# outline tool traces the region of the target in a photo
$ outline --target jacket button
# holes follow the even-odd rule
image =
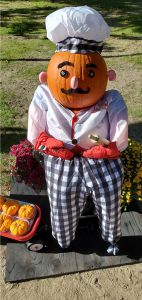
[[[77,122],[78,120],[77,116],[75,115],[73,118],[73,122]]]
[[[73,139],[72,142],[72,144],[75,144],[73,145],[77,144],[77,140],[75,139]]]

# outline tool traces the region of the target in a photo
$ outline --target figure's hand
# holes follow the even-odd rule
[[[42,132],[38,135],[37,140],[35,146],[34,145],[35,150],[40,151],[40,146],[43,145],[47,148],[50,149],[57,148],[61,148],[65,145],[64,144],[62,141],[52,138],[51,138],[44,132]]]
[[[110,142],[107,148],[106,148],[102,146],[95,146],[88,150],[83,152],[82,156],[84,157],[93,158],[98,158],[98,159],[100,158],[105,159],[103,158],[113,159],[117,159],[121,153],[120,150],[119,152],[116,146],[116,142]]]
[[[52,138],[49,137],[46,133],[42,132],[41,132],[37,138],[37,140],[34,146],[34,149],[38,151],[43,150],[40,152],[46,153],[46,154],[62,158],[67,160],[71,159],[74,155],[72,152],[66,149],[63,149],[64,143],[62,141]],[[44,146],[44,148],[42,147],[41,149],[41,146]]]

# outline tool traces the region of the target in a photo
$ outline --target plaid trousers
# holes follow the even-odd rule
[[[67,248],[75,237],[75,233],[78,223],[80,217],[86,202],[88,196],[90,195],[94,203],[98,218],[101,235],[104,240],[114,244],[121,238],[121,223],[120,200],[121,191],[123,179],[123,166],[120,158],[114,160],[112,159],[94,159],[79,157],[75,157],[70,160],[66,160],[48,155],[44,154],[45,173],[47,184],[47,190],[49,198],[51,211],[51,216],[52,234],[58,241],[59,245],[63,248]]]

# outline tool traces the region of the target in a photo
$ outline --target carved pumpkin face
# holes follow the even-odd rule
[[[90,106],[96,103],[101,99],[105,92],[107,84],[108,78],[107,68],[104,59],[99,54],[94,52],[90,53],[82,54],[77,54],[66,52],[59,52],[54,55],[50,61],[47,72],[48,85],[53,97],[60,103],[64,106],[70,108],[82,108]]]

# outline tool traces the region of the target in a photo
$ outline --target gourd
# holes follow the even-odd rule
[[[77,109],[86,107],[91,106],[99,101],[103,96],[105,92],[108,80],[108,76],[106,64],[104,60],[99,53],[91,52],[93,53],[80,54],[65,52],[57,52],[50,60],[47,72],[47,79],[49,88],[52,95],[56,100],[64,106],[70,108],[75,108]],[[78,88],[82,90],[86,94],[80,93],[66,93],[71,87],[71,81],[73,77],[77,77]],[[62,62],[66,62],[66,64],[62,66]]]
[[[6,200],[5,199],[1,194],[0,197],[0,209],[2,209],[2,207]]]
[[[12,221],[11,217],[10,217],[6,215],[0,215],[0,230],[3,231],[9,230],[10,226],[11,225]]]
[[[25,205],[21,206],[21,207],[18,212],[19,216],[19,217],[24,218],[31,218],[34,214],[34,207],[30,205]]]
[[[16,201],[12,200],[8,200],[3,204],[2,209],[5,214],[11,215],[15,215],[17,212],[19,208],[19,203]]]
[[[14,235],[21,236],[25,234],[28,230],[28,223],[26,221],[22,220],[19,220],[19,219],[15,221],[11,224],[10,228],[10,232]]]

